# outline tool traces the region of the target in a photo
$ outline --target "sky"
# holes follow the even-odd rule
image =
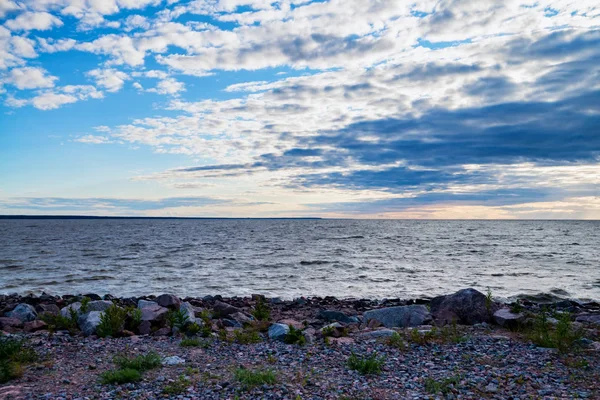
[[[600,219],[600,5],[597,0],[500,1],[304,0],[0,0],[0,214],[240,217],[265,217],[545,219]]]

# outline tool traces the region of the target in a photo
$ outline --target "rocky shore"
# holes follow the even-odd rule
[[[491,293],[484,294],[470,288],[445,296],[416,300],[387,299],[383,300],[320,298],[301,298],[287,301],[255,295],[249,298],[211,296],[181,299],[171,294],[133,298],[119,298],[92,294],[59,297],[43,294],[39,296],[0,295],[0,399],[411,399],[600,399],[600,303],[549,299],[523,299],[507,304],[495,301]]]

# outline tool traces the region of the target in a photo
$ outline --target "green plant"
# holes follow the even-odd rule
[[[259,334],[255,331],[247,331],[239,329],[238,329],[234,331],[234,340],[239,343],[242,344],[249,344],[261,342],[262,340]]]
[[[116,356],[113,361],[120,369],[134,369],[138,371],[142,372],[156,368],[161,365],[161,357],[155,352],[150,352],[143,355],[139,355],[135,357]]]
[[[25,341],[0,336],[0,384],[7,382],[22,375],[22,369],[21,364],[26,364],[35,361],[38,357],[34,350],[24,345]]]
[[[363,357],[359,356],[352,352],[348,360],[348,365],[349,369],[354,370],[358,372],[363,375],[379,374],[380,373],[385,361],[383,357],[378,357],[377,353],[373,353],[367,357]]]
[[[301,329],[296,329],[291,325],[289,325],[289,331],[284,338],[284,342],[288,344],[297,344],[302,346],[306,343],[306,339]]]
[[[202,327],[198,324],[195,322],[191,323],[186,326],[186,334],[190,336],[194,336],[201,332],[202,331]]]
[[[180,375],[175,381],[163,387],[163,394],[180,394],[186,391],[187,388],[191,385],[191,381],[184,375]]]
[[[87,313],[90,310],[88,310],[91,299],[85,296],[81,299],[80,303],[81,303],[79,311],[83,314]]]
[[[43,313],[38,317],[48,325],[49,331],[54,332],[61,330],[66,330],[73,334],[77,330],[77,320],[70,317],[65,317],[60,314],[55,315],[48,313]]]
[[[424,384],[426,391],[432,394],[442,393],[445,394],[449,393],[451,390],[451,386],[459,384],[462,377],[458,376],[454,376],[440,380],[436,380],[431,378],[426,378]]]
[[[387,340],[387,344],[392,347],[394,347],[400,350],[404,351],[407,349],[407,345],[403,337],[398,332],[394,332]]]
[[[491,289],[488,286],[485,299],[485,306],[487,311],[489,315],[492,315],[493,297]]]
[[[265,301],[261,298],[259,297],[253,311],[252,310],[252,314],[257,320],[261,321],[265,321],[269,320],[270,316],[270,310],[268,306]]]
[[[100,377],[101,383],[106,384],[120,384],[140,381],[142,377],[140,371],[135,369],[129,368],[125,368],[127,369],[111,370],[107,371],[101,374]]]
[[[224,342],[231,342],[231,340],[229,337],[227,330],[223,328],[220,328],[218,332],[218,339]]]
[[[202,345],[202,343],[199,339],[195,338],[185,338],[180,342],[180,346],[185,347],[198,347]]]
[[[100,317],[100,323],[97,328],[97,332],[98,336],[103,337],[109,336],[114,337],[118,336],[124,329],[127,312],[125,309],[119,307],[115,304],[113,304],[103,312]]]
[[[510,305],[510,309],[511,313],[517,314],[521,313],[524,309],[524,308],[520,302],[518,301],[516,301]]]
[[[445,326],[441,328],[441,338],[443,342],[462,343],[467,341],[469,337],[461,335],[458,329],[457,324],[455,318],[450,326]]]
[[[234,371],[234,376],[237,381],[241,383],[244,387],[249,388],[260,385],[267,384],[275,384],[277,381],[277,377],[274,371],[269,369],[260,369],[252,370],[244,368],[239,368]]]
[[[331,337],[333,336],[335,332],[335,328],[332,326],[325,326],[321,331],[323,336],[326,337]]]
[[[167,315],[167,321],[168,325],[172,328],[176,328],[181,331],[185,331],[184,330],[189,321],[189,316],[182,310],[170,310]]]
[[[535,344],[541,347],[552,348],[556,348],[561,352],[567,352],[574,348],[577,342],[582,336],[582,331],[573,329],[571,320],[571,316],[568,312],[557,315],[558,321],[555,328],[548,320],[547,311],[545,308],[541,313],[536,316],[533,325],[528,334],[530,340]]]

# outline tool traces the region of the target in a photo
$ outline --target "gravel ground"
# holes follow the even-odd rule
[[[15,399],[314,399],[568,399],[577,398],[600,399],[600,352],[590,349],[569,355],[560,355],[556,351],[536,347],[514,333],[485,325],[460,328],[465,340],[459,343],[430,343],[422,346],[410,341],[406,349],[391,347],[385,340],[360,337],[357,332],[326,345],[320,338],[313,344],[301,346],[266,340],[256,344],[242,345],[208,338],[204,347],[180,347],[181,338],[137,336],[115,339],[87,338],[58,333],[51,336],[44,331],[28,335],[29,343],[42,357],[38,363],[27,366],[22,377],[0,387],[0,398]],[[115,367],[112,361],[115,355],[137,355],[155,351],[164,357],[177,355],[186,361],[182,364],[162,367],[146,372],[141,382],[119,385],[100,385],[99,376],[102,372]],[[261,368],[274,370],[277,378],[276,384],[245,387],[234,378],[234,370],[241,367],[250,369]],[[352,352],[362,356],[377,352],[384,362],[381,374],[363,376],[348,368],[347,361]],[[180,394],[164,394],[165,387],[174,383],[181,375],[187,378]]]

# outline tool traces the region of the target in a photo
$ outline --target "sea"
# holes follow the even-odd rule
[[[118,296],[135,296],[166,293],[199,297],[208,295],[247,296],[257,293],[287,299],[305,296],[335,296],[341,298],[424,298],[451,293],[461,288],[472,287],[500,298],[544,294],[550,296],[583,300],[600,300],[600,221],[339,220],[335,219],[0,219],[0,293],[111,294]]]

